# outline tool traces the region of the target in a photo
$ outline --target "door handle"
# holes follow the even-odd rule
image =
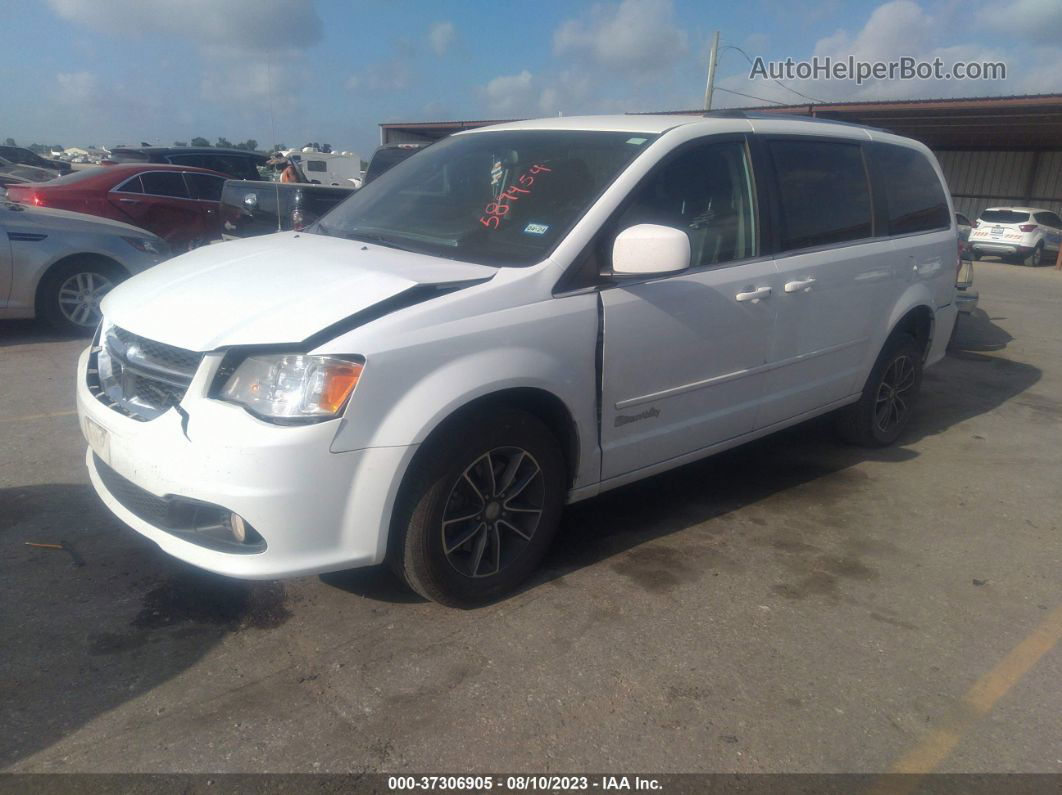
[[[119,201],[120,203],[131,204],[136,204],[140,203],[139,200],[128,198],[120,198]]]
[[[738,302],[756,302],[771,295],[771,287],[760,287],[746,292],[739,292],[735,297]]]
[[[804,290],[809,290],[816,282],[816,278],[809,278],[787,282],[784,286],[784,291],[787,293],[795,293]]]

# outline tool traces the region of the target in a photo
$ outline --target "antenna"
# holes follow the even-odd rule
[[[266,52],[266,66],[267,88],[272,144],[275,146],[278,140],[276,136],[275,127],[271,78],[271,54]],[[282,231],[281,214],[281,208],[279,188],[279,184],[274,179],[275,207],[277,223],[277,232]]]

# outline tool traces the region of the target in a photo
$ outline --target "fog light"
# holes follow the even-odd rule
[[[241,516],[233,512],[229,518],[229,524],[231,532],[236,541],[240,543],[245,542],[247,535],[245,523]]]

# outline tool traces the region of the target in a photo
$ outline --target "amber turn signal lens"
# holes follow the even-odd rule
[[[319,407],[333,414],[337,413],[342,407],[356,386],[364,368],[363,364],[355,362],[339,362],[332,360],[325,368],[323,387],[320,394]]]

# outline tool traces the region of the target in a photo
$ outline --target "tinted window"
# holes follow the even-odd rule
[[[143,193],[140,175],[136,175],[122,183],[113,190],[126,193]]]
[[[1050,212],[1045,211],[1036,213],[1034,215],[1035,220],[1040,224],[1051,227],[1059,227],[1062,223],[1058,217],[1058,216]]]
[[[962,225],[970,226],[971,222],[964,215],[956,213],[956,220],[957,224]]]
[[[1062,219],[1056,214],[1052,212],[1045,213],[1049,219],[1048,224],[1055,228],[1062,228]]]
[[[193,198],[208,201],[219,201],[224,183],[224,179],[212,175],[195,173],[185,173],[185,177]]]
[[[638,224],[649,223],[678,228],[690,237],[691,263],[694,267],[714,264],[754,256],[756,246],[755,216],[752,199],[752,180],[744,145],[740,142],[726,142],[698,146],[665,163],[638,190],[616,224],[616,232]]]
[[[828,141],[774,140],[769,145],[776,172],[781,210],[781,246],[786,250],[831,244],[869,237],[872,233],[870,189],[860,145]]]
[[[144,194],[184,198],[188,198],[188,192],[181,173],[173,170],[173,172],[146,172],[141,174],[143,189]]]
[[[309,160],[305,163],[307,171],[316,172],[327,172],[327,166],[325,161],[315,160]]]
[[[201,168],[206,166],[207,158],[205,155],[191,154],[182,154],[178,155],[173,155],[166,157],[167,161],[174,164]]]
[[[207,161],[204,167],[240,179],[258,179],[259,177],[256,167],[250,158],[230,155],[213,155],[207,157]]]
[[[1024,223],[1030,221],[1030,214],[1026,212],[1013,211],[1009,210],[984,210],[979,219],[990,223],[1013,224]]]
[[[876,150],[885,189],[890,235],[906,234],[950,227],[950,221],[946,197],[939,178],[926,156],[918,150],[905,147],[883,144],[877,146]]]
[[[422,147],[380,147],[373,155],[364,175],[363,184],[368,184],[396,165],[419,151]]]

